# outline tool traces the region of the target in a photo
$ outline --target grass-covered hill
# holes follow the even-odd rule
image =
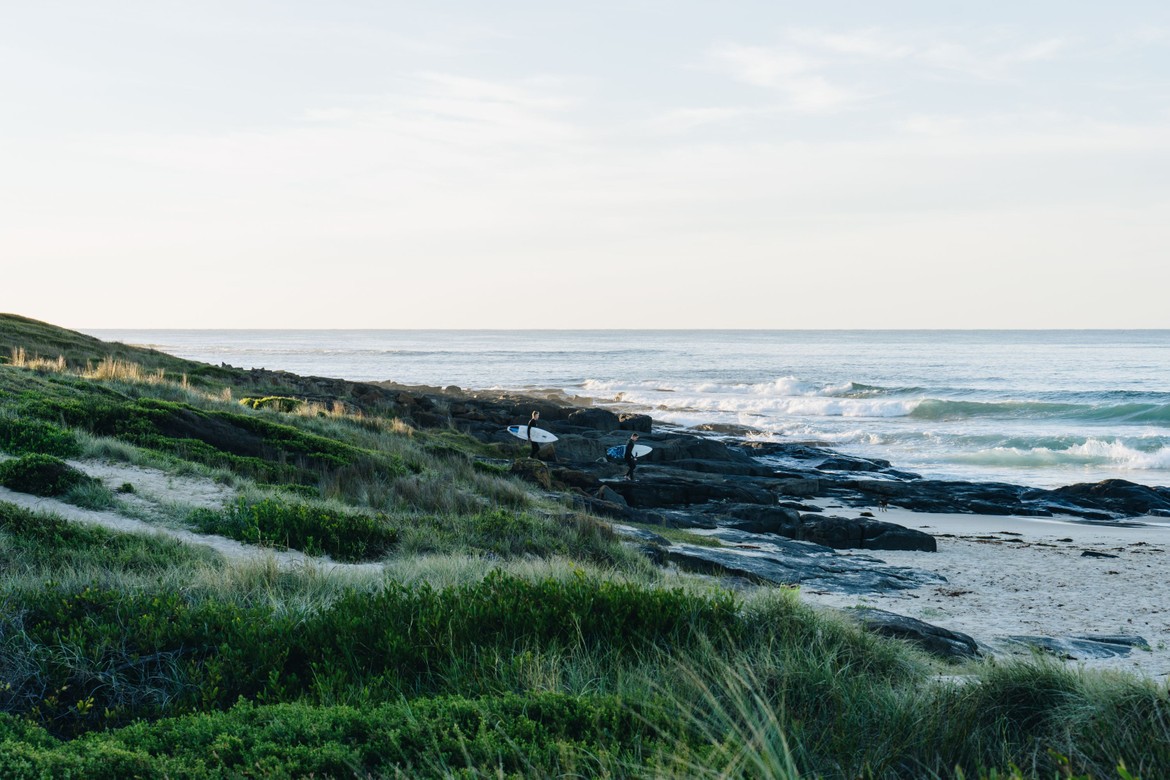
[[[874,777],[1166,777],[1170,762],[1170,696],[1165,687],[1130,678],[1078,674],[1044,662],[941,668],[909,649],[808,609],[793,590],[736,591],[657,568],[602,522],[536,484],[540,467],[519,457],[518,448],[475,440],[449,426],[442,399],[383,386],[207,366],[92,338],[15,316],[0,317],[0,777]]]

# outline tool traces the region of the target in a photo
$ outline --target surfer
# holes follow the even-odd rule
[[[634,432],[630,436],[625,446],[624,459],[627,465],[627,471],[625,477],[628,480],[633,480],[634,474],[637,464],[637,458],[634,453],[634,449],[637,443],[639,437],[638,433]]]
[[[531,447],[531,452],[530,457],[535,459],[539,450],[539,444],[532,439],[532,429],[536,426],[539,421],[540,412],[535,410],[534,410],[527,424],[527,437]]]

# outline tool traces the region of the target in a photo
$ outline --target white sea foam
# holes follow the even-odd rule
[[[1123,470],[1159,470],[1170,469],[1170,446],[1164,446],[1152,451],[1139,449],[1119,440],[1089,439],[1081,443],[1064,448],[1036,447],[1031,448],[995,447],[967,453],[955,453],[948,460],[973,465],[1019,467],[1068,466],[1106,466]]]
[[[831,394],[839,388],[815,387],[791,378],[785,378],[772,383],[749,385],[716,385],[712,384],[664,386],[660,383],[635,383],[588,380],[581,386],[584,392],[600,399],[641,406],[665,412],[709,412],[795,417],[902,417],[910,415],[923,399],[915,398],[854,398]]]

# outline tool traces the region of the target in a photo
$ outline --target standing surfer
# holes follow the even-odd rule
[[[630,436],[625,446],[624,459],[627,465],[627,471],[625,477],[628,480],[633,480],[634,474],[637,464],[637,456],[633,453],[639,437],[638,432],[634,432]]]
[[[531,447],[531,452],[530,457],[535,459],[539,450],[539,444],[532,439],[532,432],[533,428],[539,421],[540,412],[535,410],[534,410],[527,424],[527,437]]]

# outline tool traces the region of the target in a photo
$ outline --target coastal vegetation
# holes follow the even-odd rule
[[[803,603],[794,588],[729,589],[716,580],[671,574],[622,541],[607,523],[555,491],[548,470],[532,462],[513,469],[519,448],[481,442],[443,425],[415,425],[397,397],[363,392],[331,398],[290,376],[195,364],[148,350],[106,343],[12,315],[0,315],[0,484],[17,493],[66,498],[56,510],[33,509],[0,497],[0,777],[547,777],[552,776],[786,778],[1158,778],[1170,767],[1170,690],[1147,679],[1072,671],[1049,659],[949,666]],[[146,475],[213,486],[225,500],[185,499],[178,487],[152,499]],[[71,519],[66,509],[101,509],[147,530],[131,531]],[[188,540],[191,532],[240,541],[249,554],[232,557]],[[121,465],[112,488],[86,473],[98,463]],[[274,553],[292,550],[310,557],[285,566]]]

